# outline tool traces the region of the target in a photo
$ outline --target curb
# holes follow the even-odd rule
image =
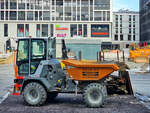
[[[9,97],[10,92],[6,92],[8,93],[6,94],[1,98],[3,99],[0,99],[0,104],[2,104],[2,103],[6,98],[7,100],[8,95]]]

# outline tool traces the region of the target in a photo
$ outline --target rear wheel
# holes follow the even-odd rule
[[[107,94],[106,87],[98,83],[93,83],[89,84],[89,85],[85,87],[83,95],[83,97],[85,104],[89,107],[101,107],[104,103],[105,98],[106,100]]]
[[[47,93],[44,87],[40,84],[35,82],[30,82],[32,83],[27,84],[24,89],[23,92],[23,97],[26,103],[33,106],[39,106],[45,103],[47,97]]]

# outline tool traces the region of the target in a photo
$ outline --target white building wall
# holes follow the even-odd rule
[[[113,43],[116,44],[120,45],[120,49],[128,47],[126,46],[132,43],[139,43],[139,38],[140,34],[139,29],[139,13],[137,12],[133,12],[129,11],[131,12],[125,11],[126,12],[121,11],[123,12],[114,12],[113,15],[113,31],[112,35],[113,39]],[[130,22],[129,21],[129,15],[131,15],[131,27],[129,27]],[[116,21],[117,23],[116,16],[117,14],[118,16],[118,26],[116,27]],[[121,22],[120,17],[121,14],[122,16],[122,27],[121,27],[120,26]],[[118,35],[118,40],[115,40],[115,35]],[[123,40],[120,40],[120,35],[123,35]],[[128,35],[131,35],[131,40],[128,40]],[[118,33],[116,33],[116,29],[117,27],[118,29]],[[135,21],[134,21],[133,20],[133,16],[135,16]],[[131,33],[129,33],[129,29],[131,28]],[[135,35],[135,40],[133,39],[133,35]],[[135,27],[133,27],[134,22],[136,22],[135,23]],[[123,28],[122,29],[122,33],[120,33],[121,28]],[[135,33],[133,33],[133,29],[135,29]]]
[[[0,23],[0,53],[3,53],[4,51],[4,45],[5,43],[4,34],[3,30],[4,32],[4,23]]]

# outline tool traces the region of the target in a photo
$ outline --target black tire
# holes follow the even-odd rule
[[[107,97],[107,92],[106,87],[98,83],[90,83],[89,85],[85,87],[83,94],[83,99],[85,103],[88,107],[93,107],[94,108],[101,107],[104,103],[104,102]]]
[[[35,82],[30,82],[32,83],[27,84],[24,89],[23,92],[23,96],[24,100],[28,105],[35,106],[39,106],[44,104],[47,98],[47,93],[44,87],[40,84]]]
[[[58,95],[58,93],[56,92],[48,92],[47,95],[47,101],[53,101]]]

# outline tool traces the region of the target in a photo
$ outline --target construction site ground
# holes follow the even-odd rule
[[[109,113],[150,113],[150,73],[146,73],[146,69],[148,66],[148,64],[140,63],[134,63],[127,60],[127,57],[126,60],[126,64],[128,64],[130,68],[129,72],[134,94],[133,96],[125,95],[115,95],[109,96],[105,104],[102,108],[87,108],[84,104],[82,100],[82,95],[67,94],[59,94],[55,101],[46,103],[44,106],[40,107],[35,107],[27,106],[23,101],[22,96],[17,97],[13,96],[12,97],[13,82],[14,76],[13,65],[11,64],[4,64],[0,65],[0,113],[20,113],[18,112],[25,113],[45,113],[49,112],[58,113],[62,112],[63,113],[102,113],[100,112]],[[110,57],[115,58],[112,60],[116,60],[116,54],[114,54],[114,57],[110,56]],[[120,59],[122,58],[120,55]]]
[[[85,106],[82,100],[82,96],[81,95],[67,94],[59,94],[55,101],[46,103],[44,106],[38,107],[34,107],[28,106],[24,103],[22,98],[21,96],[17,97],[12,96],[10,95],[0,106],[0,113],[150,113],[150,110],[149,110],[140,103],[135,97],[131,96],[117,96],[119,95],[109,97],[106,102],[104,106],[101,108],[89,108]]]

